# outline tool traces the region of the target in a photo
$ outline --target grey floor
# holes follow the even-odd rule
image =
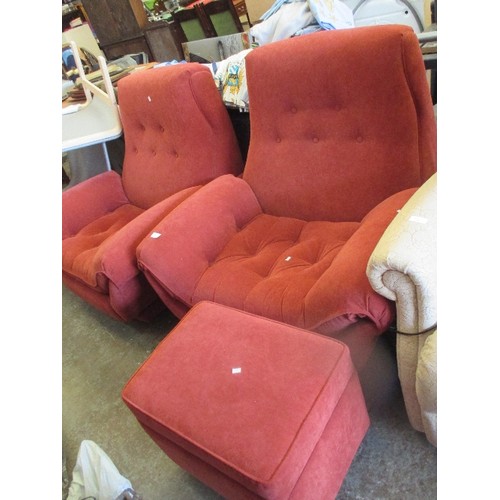
[[[63,286],[62,293],[62,426],[63,462],[70,481],[80,445],[83,440],[92,440],[101,447],[144,500],[177,500],[216,499],[220,497],[171,461],[144,432],[121,399],[121,390],[133,373],[177,322],[167,311],[151,324],[134,323],[126,324],[120,323],[95,310]],[[388,500],[420,500],[437,498],[437,450],[427,442],[423,435],[413,430],[407,420],[397,382],[378,404],[370,407],[371,426],[355,457],[337,498],[341,500],[353,499]]]

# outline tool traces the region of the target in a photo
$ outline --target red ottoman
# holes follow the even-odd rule
[[[123,390],[122,397],[145,430],[173,461],[224,496],[233,499],[333,499],[369,426],[369,419],[357,375],[353,367],[347,346],[330,338],[209,302],[203,302],[193,307],[136,372]]]

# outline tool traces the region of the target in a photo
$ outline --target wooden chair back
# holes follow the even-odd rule
[[[200,8],[201,4],[197,4],[192,7],[176,11],[172,13],[173,22],[178,24],[180,31],[183,35],[181,42],[185,42],[198,40],[214,36],[212,27],[207,20],[207,18]]]
[[[206,4],[202,3],[198,4],[201,15],[205,16],[206,21],[205,21],[213,35],[211,36],[224,36],[241,32],[245,32],[232,0],[215,0]]]

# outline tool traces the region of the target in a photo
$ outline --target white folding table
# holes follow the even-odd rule
[[[111,169],[106,143],[120,137],[122,133],[122,127],[116,98],[105,60],[103,56],[98,57],[99,64],[106,92],[102,90],[86,78],[81,61],[76,43],[70,42],[86,98],[84,103],[67,106],[62,108],[62,151],[67,153],[71,168],[71,179],[67,188],[97,174]]]

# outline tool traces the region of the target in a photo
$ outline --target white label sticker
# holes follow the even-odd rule
[[[155,239],[160,237],[161,235],[162,234],[158,232],[154,232],[150,235],[152,236],[150,237]]]
[[[150,103],[152,100],[150,96],[147,97],[147,98]]]
[[[292,258],[293,257],[289,256],[285,258],[285,262],[286,260],[287,262],[291,260]]]
[[[411,221],[420,223],[424,224],[427,223],[428,219],[424,217],[418,216],[412,216],[408,219]]]
[[[237,374],[241,373],[241,367],[235,367],[237,368],[232,368],[232,374]]]

